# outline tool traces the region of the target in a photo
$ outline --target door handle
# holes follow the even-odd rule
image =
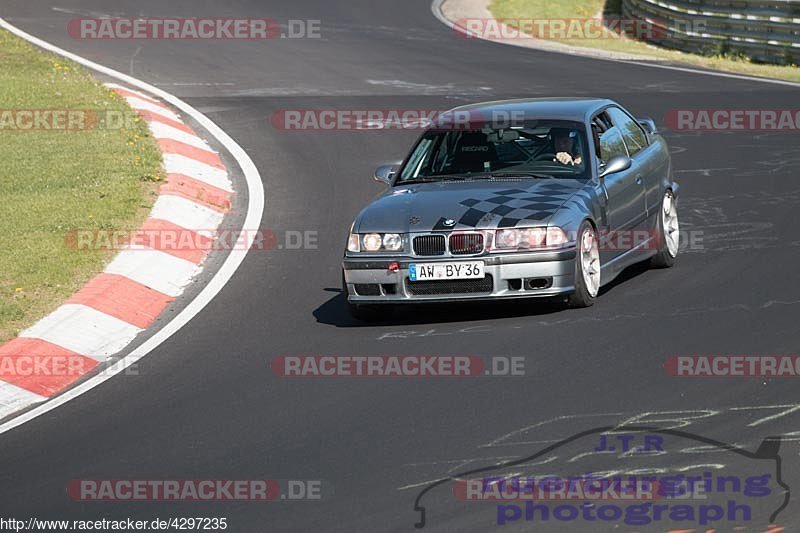
[[[638,175],[637,175],[635,180],[637,184],[641,185],[643,181],[642,179],[642,175],[640,174]]]

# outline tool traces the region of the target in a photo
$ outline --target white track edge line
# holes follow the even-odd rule
[[[138,361],[177,332],[205,307],[222,289],[232,277],[246,256],[254,237],[253,232],[246,232],[247,247],[231,251],[217,272],[196,297],[169,322],[137,348],[97,375],[69,390],[0,425],[0,435],[7,432],[62,405],[101,384]],[[264,189],[258,169],[242,147],[210,119],[177,97],[157,87],[69,52],[29,34],[0,18],[0,27],[39,47],[67,58],[87,67],[159,97],[188,115],[200,124],[228,150],[240,166],[246,180],[248,193],[248,206],[242,228],[259,228],[264,208]]]
[[[595,56],[588,54],[574,54],[576,56],[605,61],[671,70],[703,75],[729,78],[757,82],[796,87],[800,87],[800,83],[783,80],[732,73],[721,71],[695,69],[690,67],[685,67],[666,65],[655,63],[650,63],[637,60],[626,60]],[[431,4],[431,11],[435,18],[447,26],[455,30],[456,25],[445,16],[442,10],[442,6],[446,0],[433,0]],[[495,41],[478,37],[480,40],[532,50],[550,53],[556,53],[563,54],[565,53],[554,50],[544,50],[527,47],[518,43],[501,41]],[[586,50],[592,51],[591,47]],[[573,54],[565,54],[572,56]]]

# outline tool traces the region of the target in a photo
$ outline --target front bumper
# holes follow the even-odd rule
[[[574,291],[575,248],[525,253],[489,254],[480,256],[460,257],[412,258],[407,256],[397,257],[363,257],[346,256],[343,261],[343,271],[349,301],[353,303],[408,303],[506,299],[556,296]],[[408,278],[409,263],[426,263],[472,261],[484,261],[486,278],[484,283],[463,283],[448,281],[411,282]],[[394,262],[398,262],[399,270],[390,272],[389,265]]]

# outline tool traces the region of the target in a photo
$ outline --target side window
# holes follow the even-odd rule
[[[618,127],[628,148],[631,158],[637,153],[648,145],[647,138],[639,124],[619,108],[612,107],[607,110],[607,114],[610,116],[616,127]]]
[[[600,158],[605,164],[612,157],[616,155],[627,155],[626,147],[619,129],[615,126],[607,130],[600,135]]]

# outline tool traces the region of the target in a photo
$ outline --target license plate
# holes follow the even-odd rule
[[[470,262],[425,263],[411,263],[409,266],[409,279],[412,281],[435,280],[462,279],[481,279],[485,278],[484,265],[483,261],[474,261]]]

